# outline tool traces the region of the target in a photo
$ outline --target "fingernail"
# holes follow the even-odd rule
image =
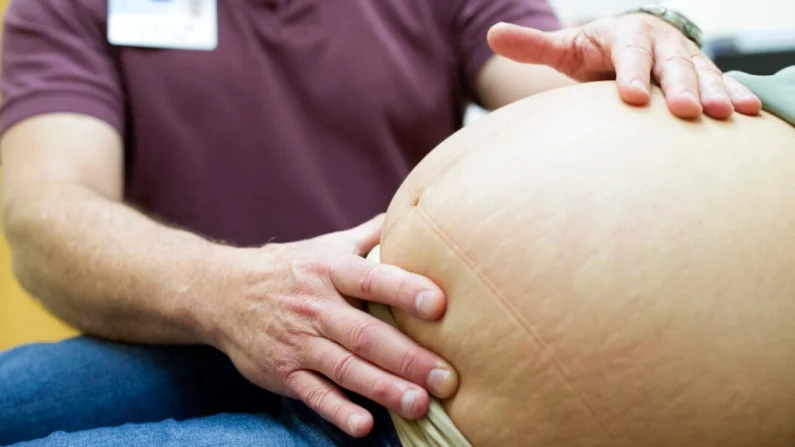
[[[631,82],[631,84],[636,90],[644,92],[644,93],[648,94],[648,90],[642,80],[636,79]]]
[[[353,414],[348,418],[348,422],[349,430],[350,430],[352,434],[357,434],[360,426],[363,421],[363,417],[357,414]]]
[[[427,382],[428,387],[437,397],[441,396],[448,397],[452,392],[455,384],[453,383],[452,374],[449,370],[437,368],[428,373]]]
[[[435,312],[436,308],[436,294],[431,291],[422,291],[417,294],[415,301],[415,307],[419,314],[423,316],[428,317],[432,316]]]
[[[682,96],[691,100],[697,103],[699,102],[699,100],[692,92],[686,91],[682,93]]]
[[[418,398],[419,392],[417,391],[408,391],[403,394],[401,400],[401,411],[403,414],[405,416],[413,414],[413,410],[415,403],[417,396]]]

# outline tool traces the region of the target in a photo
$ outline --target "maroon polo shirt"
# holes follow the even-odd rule
[[[491,55],[485,36],[489,27],[502,20],[550,31],[560,25],[545,0],[218,0],[219,47],[212,51],[167,50],[112,46],[106,40],[107,0],[14,0],[6,13],[2,50],[0,133],[22,119],[49,112],[76,112],[104,120],[116,129],[125,143],[125,201],[161,220],[212,238],[247,246],[306,238],[353,226],[385,210],[398,186],[413,166],[435,146],[458,129],[478,71]]]

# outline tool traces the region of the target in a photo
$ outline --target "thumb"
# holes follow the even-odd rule
[[[562,72],[569,52],[573,45],[571,33],[567,30],[551,32],[545,32],[530,28],[506,23],[498,23],[490,28],[487,36],[489,45],[495,53],[517,62],[549,66]]]
[[[359,256],[368,254],[380,241],[385,215],[386,214],[382,213],[367,221],[347,230],[334,233],[325,236],[326,242],[347,253],[352,253]]]

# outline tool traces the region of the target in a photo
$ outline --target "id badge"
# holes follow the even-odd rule
[[[199,50],[213,50],[218,46],[217,0],[108,0],[108,14],[107,37],[109,42],[114,45],[170,49]]]

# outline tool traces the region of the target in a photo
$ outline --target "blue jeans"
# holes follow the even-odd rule
[[[226,356],[210,347],[159,347],[118,344],[85,337],[80,337],[57,343],[31,344],[0,353],[0,444],[23,447],[100,446],[150,447],[157,446],[323,446],[390,447],[400,445],[386,410],[363,397],[349,394],[352,399],[373,413],[376,423],[372,433],[364,439],[351,438],[321,418],[300,402],[275,395],[253,385],[240,375]]]

